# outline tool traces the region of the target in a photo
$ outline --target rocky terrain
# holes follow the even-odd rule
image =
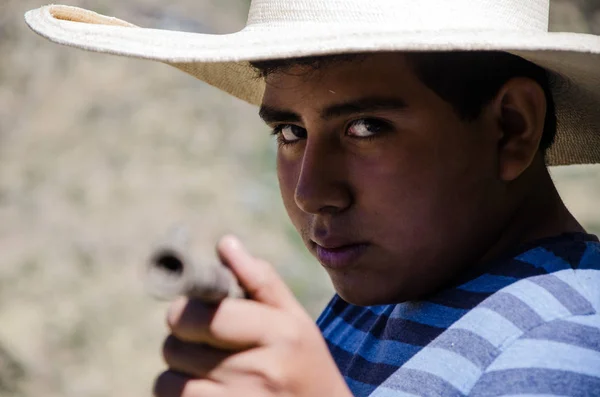
[[[31,33],[21,19],[26,10],[46,4],[41,0],[0,0],[0,263],[0,396],[95,397],[149,395],[152,379],[161,368],[160,344],[165,332],[163,316],[165,305],[147,299],[141,287],[139,273],[153,243],[170,227],[183,221],[194,228],[196,242],[209,255],[217,238],[228,230],[239,234],[253,252],[273,262],[311,313],[317,314],[332,292],[322,269],[306,253],[284,213],[278,194],[274,163],[274,143],[251,107],[164,65],[83,52],[53,45]],[[248,2],[232,0],[180,0],[168,3],[156,0],[65,0],[68,4],[81,6],[149,27],[206,32],[232,32],[242,27]],[[600,169],[587,166],[552,170],[568,205],[592,231],[600,232]],[[600,1],[554,1],[552,13],[553,30],[600,33]]]

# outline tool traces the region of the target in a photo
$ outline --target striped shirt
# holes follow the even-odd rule
[[[573,233],[541,240],[523,247],[486,267],[486,273],[477,275],[455,287],[440,291],[426,301],[410,302],[394,305],[359,307],[345,302],[336,294],[317,321],[336,362],[354,395],[358,397],[445,396],[600,396],[600,244],[595,236]]]

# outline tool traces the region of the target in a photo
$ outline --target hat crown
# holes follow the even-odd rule
[[[352,24],[377,24],[383,26],[391,26],[407,31],[472,30],[509,30],[548,31],[549,13],[549,0],[252,0],[247,27],[262,27],[289,26],[301,24],[346,24],[351,28]]]

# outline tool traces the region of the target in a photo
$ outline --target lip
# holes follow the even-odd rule
[[[324,247],[315,242],[313,242],[316,248],[316,254],[318,259],[322,265],[328,268],[337,270],[349,267],[361,257],[369,246],[367,243],[357,243],[335,246]]]

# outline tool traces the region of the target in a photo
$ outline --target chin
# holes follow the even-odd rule
[[[417,299],[421,296],[429,286],[424,284],[425,278],[422,274],[416,274],[410,269],[394,268],[388,263],[365,262],[344,271],[326,269],[336,292],[344,301],[357,306],[373,306],[393,304],[397,304]]]

